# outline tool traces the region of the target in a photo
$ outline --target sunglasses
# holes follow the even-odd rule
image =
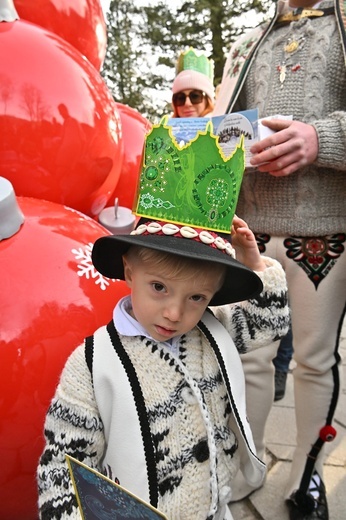
[[[173,104],[176,106],[181,106],[185,105],[186,100],[187,96],[189,98],[191,103],[194,105],[201,103],[206,96],[205,92],[198,90],[194,90],[189,93],[190,94],[186,94],[183,92],[175,93],[172,98]]]

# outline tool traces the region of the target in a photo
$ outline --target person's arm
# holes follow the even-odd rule
[[[66,519],[80,520],[80,515],[67,464],[64,454],[68,454],[91,467],[96,469],[103,454],[104,446],[103,424],[98,414],[92,385],[91,376],[84,357],[84,345],[80,345],[72,354],[68,360],[62,373],[59,385],[47,413],[44,429],[45,439],[45,447],[39,462],[37,473],[39,500],[39,516],[41,520]]]
[[[279,339],[287,334],[290,322],[290,313],[288,305],[287,288],[286,276],[280,263],[277,261],[268,257],[262,256],[261,257],[266,267],[261,271],[256,271],[263,283],[263,290],[259,296],[253,299],[235,304],[220,306],[211,308],[216,317],[220,320],[230,334],[239,352],[243,353],[254,348],[267,345],[275,340]]]
[[[266,269],[266,265],[262,257],[259,252],[257,242],[254,233],[249,228],[246,222],[235,214],[234,216],[231,229],[231,241],[236,253],[236,259],[252,270],[257,271],[263,271]]]
[[[267,23],[264,24],[248,31],[244,32],[232,45],[228,54],[223,70],[222,80],[219,89],[218,95],[217,95],[214,109],[211,115],[214,116],[223,115],[227,113],[235,111],[234,103],[238,96],[240,85],[239,78],[243,75],[242,70],[253,48],[267,27]]]
[[[297,170],[312,163],[316,160],[318,153],[318,137],[315,128],[311,125],[297,121],[292,121],[277,119],[271,120],[263,120],[262,124],[275,132],[271,135],[255,143],[250,149],[252,156],[250,160],[251,165],[255,167],[261,172],[267,172],[274,176],[286,176],[292,174]]]
[[[251,164],[261,172],[267,172],[274,176],[284,176],[289,175],[301,168],[313,163],[318,166],[340,170],[346,170],[346,112],[333,112],[329,118],[309,124],[298,121],[290,121],[277,119],[263,120],[262,124],[275,132],[268,137],[253,144],[250,151],[253,155],[250,160]]]

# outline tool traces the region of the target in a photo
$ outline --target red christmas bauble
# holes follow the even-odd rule
[[[1,419],[0,440],[1,475],[0,496],[0,518],[8,520],[34,520],[38,519],[37,504],[36,470],[39,457],[43,449],[43,428],[46,411],[52,398],[62,369],[69,354],[89,335],[112,319],[112,311],[118,299],[130,292],[124,282],[105,279],[94,269],[90,257],[92,244],[99,237],[110,233],[92,219],[74,210],[55,203],[26,197],[16,197],[25,219],[18,232],[12,236],[0,241],[0,270],[1,276],[0,309],[1,322],[0,333],[0,415]]]
[[[97,216],[106,205],[118,181],[123,157],[123,146],[121,134],[121,123],[114,100],[99,73],[75,48],[55,34],[28,22],[18,20],[14,22],[0,22],[0,75],[1,79],[0,94],[0,175],[10,180],[18,196],[30,196],[65,204],[93,217]]]
[[[113,205],[115,198],[118,198],[120,206],[124,206],[132,209],[134,198],[136,192],[137,182],[140,174],[142,157],[144,146],[146,133],[148,133],[152,125],[149,121],[136,110],[124,104],[116,103],[116,105],[121,121],[123,137],[124,153],[121,171],[119,179],[112,195],[109,200],[108,205]]]
[[[26,0],[14,0],[14,4],[20,19],[32,22],[58,35],[79,50],[81,54],[85,55],[98,71],[100,70],[106,53],[107,41],[107,32],[106,25],[101,5],[99,0],[35,0],[35,2],[29,2]]]

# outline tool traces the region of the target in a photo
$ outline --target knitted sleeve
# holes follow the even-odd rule
[[[229,332],[239,352],[243,353],[254,348],[267,345],[272,342],[286,335],[288,331],[290,320],[290,313],[288,305],[287,288],[286,277],[283,268],[279,262],[271,258],[263,256],[267,268],[262,272],[257,273],[262,280],[263,284],[263,290],[257,298],[234,304],[211,308],[215,315],[222,323]]]
[[[45,447],[39,462],[37,473],[39,498],[39,517],[43,520],[76,520],[81,518],[64,454],[68,454],[96,469],[102,456],[104,448],[104,442],[103,425],[97,411],[90,373],[84,357],[84,345],[80,345],[70,356],[63,371],[54,397],[47,413],[44,429],[45,441]]]
[[[323,167],[332,168],[346,171],[346,111],[337,111],[329,115],[328,119],[318,120],[312,123],[318,135],[319,147],[319,151],[316,163],[318,166]]]

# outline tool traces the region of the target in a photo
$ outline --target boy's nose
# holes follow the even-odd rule
[[[171,322],[175,322],[180,321],[181,317],[183,313],[183,305],[180,303],[176,302],[174,303],[172,302],[165,307],[164,312],[163,314],[165,318],[169,319]]]

